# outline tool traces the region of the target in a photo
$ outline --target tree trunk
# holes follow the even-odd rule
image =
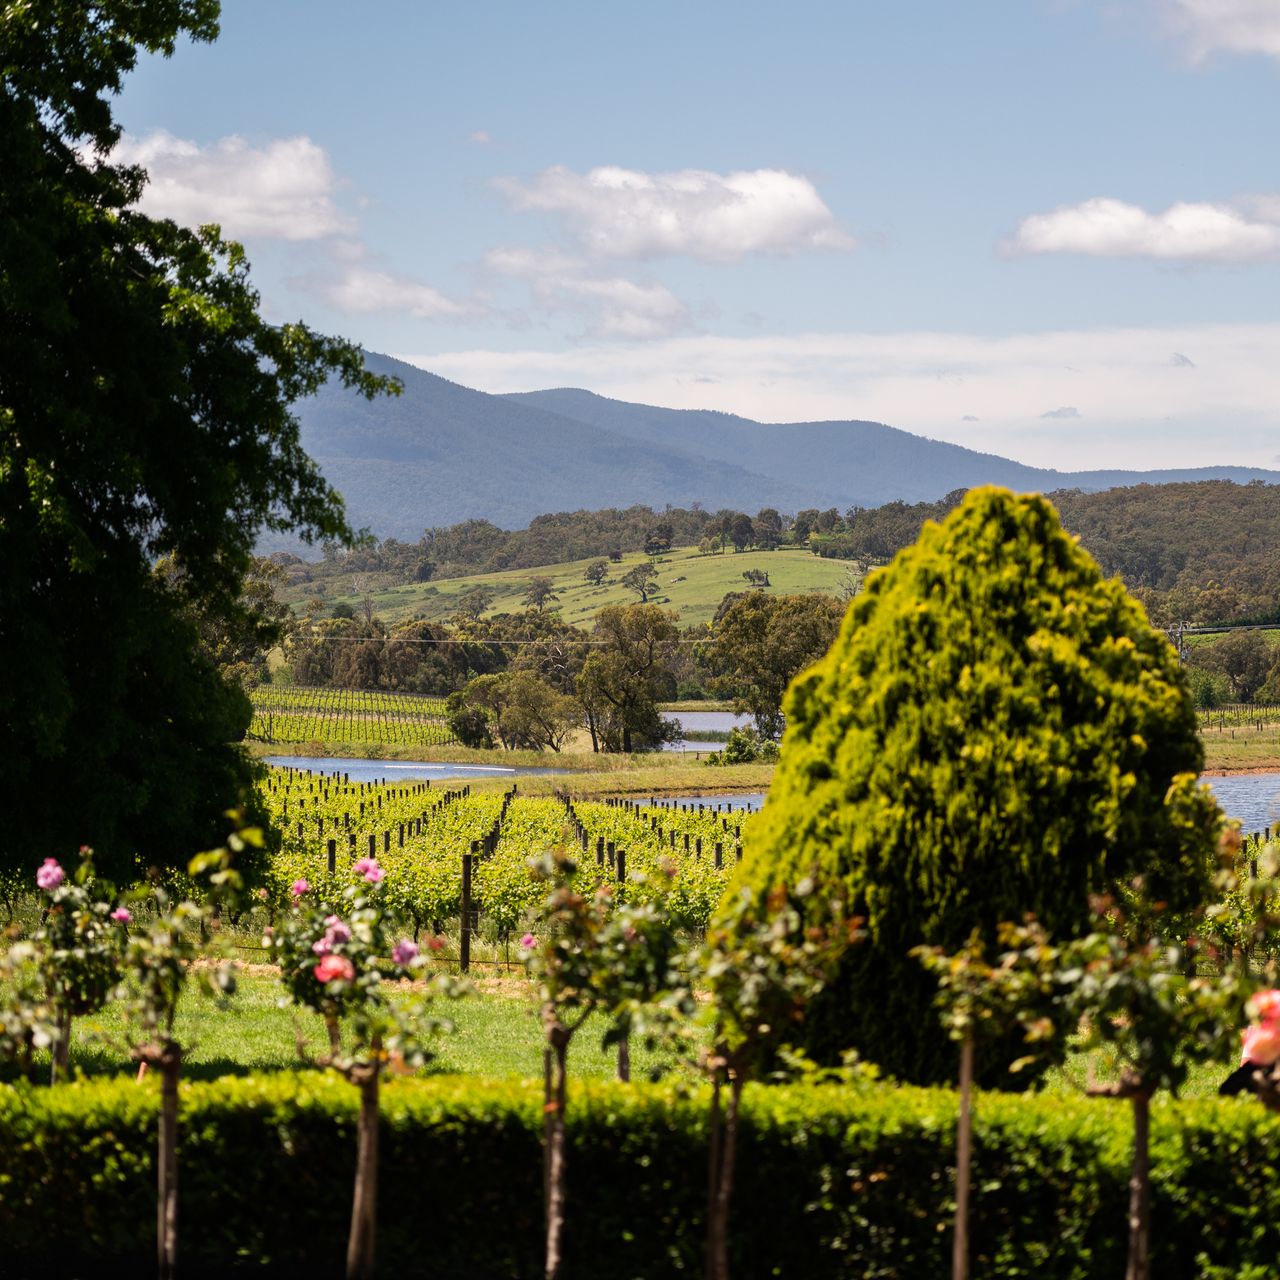
[[[629,726],[624,720],[622,745],[624,753],[631,753],[632,749],[632,744],[631,731]]]
[[[72,1016],[69,1008],[64,1006],[58,1009],[57,1018],[57,1031],[51,1054],[51,1067],[50,1084],[55,1084],[68,1077],[69,1073]]]
[[[159,1130],[158,1155],[157,1247],[159,1280],[173,1280],[176,1274],[178,1185],[177,1150],[178,1092],[182,1053],[181,1046],[168,1042],[158,1054],[162,1091]]]
[[[554,1052],[553,1097],[548,1104],[550,1117],[548,1159],[548,1208],[546,1224],[546,1248],[545,1271],[546,1280],[558,1280],[561,1275],[565,1196],[565,1118],[567,1059],[567,1039],[562,1031],[553,1040],[552,1048]]]
[[[346,1270],[347,1280],[372,1280],[374,1275],[376,1232],[376,1209],[378,1178],[379,1092],[380,1065],[376,1056],[382,1047],[376,1036],[371,1047],[373,1060],[368,1068],[362,1068],[362,1074],[357,1082],[360,1089],[360,1108],[358,1122],[358,1147],[352,1217],[348,1245]]]
[[[1150,1210],[1149,1157],[1149,1121],[1150,1091],[1140,1088],[1132,1094],[1134,1133],[1133,1158],[1129,1192],[1129,1230],[1128,1259],[1125,1280],[1149,1280],[1150,1248],[1149,1216]]]
[[[341,1033],[338,1019],[333,1014],[325,1014],[324,1023],[329,1040],[331,1054],[335,1056],[341,1054]]]
[[[956,1200],[952,1260],[952,1280],[967,1280],[969,1248],[969,1209],[972,1151],[972,1093],[974,1054],[974,1039],[971,1031],[964,1040],[961,1047],[956,1162]]]
[[[543,1109],[544,1127],[543,1138],[544,1150],[543,1173],[544,1211],[544,1223],[550,1219],[550,1165],[551,1135],[554,1111],[553,1060],[552,1050],[549,1046],[544,1049],[544,1105]]]
[[[728,1249],[728,1224],[734,1173],[737,1123],[742,1086],[741,1078],[735,1075],[730,1078],[729,1102],[724,1121],[723,1145],[716,1191],[714,1219],[712,1226],[712,1253],[711,1280],[730,1280]]]
[[[631,1062],[629,1040],[629,1033],[624,1032],[617,1045],[617,1077],[620,1082],[631,1082]]]
[[[722,1076],[718,1069],[713,1073],[711,1106],[709,1125],[708,1174],[706,1219],[705,1270],[706,1280],[715,1280],[714,1245],[718,1190],[720,1179],[720,1164],[723,1130],[721,1100]]]

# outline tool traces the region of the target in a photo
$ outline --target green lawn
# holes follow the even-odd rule
[[[454,615],[461,597],[480,585],[494,593],[494,601],[487,614],[519,612],[525,608],[522,598],[533,577],[551,577],[560,600],[552,604],[570,624],[589,628],[597,611],[607,605],[639,602],[639,595],[620,586],[619,579],[631,568],[647,560],[643,553],[630,553],[618,564],[609,564],[609,580],[598,588],[587,583],[582,575],[590,560],[394,587],[372,595],[376,614],[391,623],[417,617],[440,621]],[[851,562],[820,558],[802,550],[732,553],[703,556],[694,548],[678,548],[656,562],[659,589],[650,601],[678,611],[683,625],[709,622],[726,593],[748,589],[742,575],[748,568],[768,572],[771,591],[777,594],[812,592],[838,593],[855,572]],[[358,608],[362,598],[353,594],[325,596],[328,606],[342,601]],[[297,609],[309,598],[286,591],[282,595]]]
[[[224,1005],[193,991],[184,995],[177,1023],[178,1037],[190,1047],[183,1073],[197,1080],[264,1070],[295,1069],[301,1065],[296,1036],[301,1033],[310,1053],[322,1052],[327,1043],[318,1015],[279,1004],[284,990],[275,978],[258,973],[240,975],[237,993]],[[497,980],[478,978],[482,991],[438,1007],[457,1024],[454,1032],[442,1035],[433,1043],[439,1054],[428,1069],[438,1073],[541,1078],[543,1041],[533,989],[522,977]],[[72,1065],[85,1074],[116,1074],[134,1070],[127,1057],[126,1028],[113,1008],[76,1021]],[[572,1069],[578,1076],[607,1079],[616,1074],[616,1053],[601,1051],[602,1023],[589,1020],[572,1042]],[[639,1080],[658,1062],[639,1042],[632,1049],[632,1075]]]
[[[260,972],[241,975],[237,993],[225,1005],[193,992],[184,996],[176,1029],[189,1050],[183,1074],[192,1080],[300,1067],[296,1035],[301,1033],[310,1052],[319,1053],[325,1046],[324,1032],[316,1015],[278,1004],[283,990],[275,979]],[[541,1079],[543,1044],[534,989],[521,978],[480,979],[478,992],[441,1008],[457,1024],[454,1032],[440,1035],[434,1043],[438,1055],[428,1068],[431,1073]],[[131,1073],[134,1069],[126,1054],[125,1027],[114,1012],[78,1020],[72,1058],[75,1069],[87,1075]],[[576,1078],[611,1079],[616,1077],[616,1054],[601,1050],[602,1023],[590,1019],[576,1037],[571,1048],[571,1068]],[[1090,1078],[1090,1058],[1077,1055],[1047,1074],[1040,1087],[1052,1094],[1080,1096]],[[632,1045],[632,1078],[643,1079],[653,1070],[675,1071],[693,1078],[693,1066],[657,1055],[638,1042]],[[1212,1064],[1193,1068],[1181,1096],[1212,1096],[1232,1065]],[[1111,1074],[1100,1056],[1092,1058],[1093,1075],[1102,1080]]]

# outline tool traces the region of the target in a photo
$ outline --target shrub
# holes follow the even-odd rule
[[[752,1086],[744,1093],[732,1239],[734,1277],[794,1276],[934,1280],[946,1271],[955,1096],[943,1091]],[[341,1276],[358,1097],[330,1072],[250,1076],[182,1086],[182,1275],[291,1274]],[[500,1280],[540,1274],[542,1237],[541,1083],[442,1079],[390,1081],[384,1091],[379,1251],[386,1274],[439,1280]],[[152,1141],[159,1098],[154,1085],[117,1080],[73,1083],[55,1090],[0,1086],[0,1221],[7,1278],[149,1273],[154,1225]],[[975,1131],[974,1275],[1076,1280],[1123,1273],[1129,1130],[1126,1107],[1067,1097],[983,1098]],[[570,1115],[572,1228],[567,1238],[566,1277],[658,1280],[701,1272],[705,1193],[707,1093],[669,1086],[582,1084]],[[1153,1272],[1164,1280],[1274,1273],[1280,1233],[1280,1121],[1253,1103],[1206,1100],[1153,1106]]]
[[[869,943],[848,953],[837,978],[812,1008],[806,1024],[810,1052],[829,1061],[850,1044],[897,1077],[926,1083],[951,1076],[953,1054],[929,1007],[935,984],[906,954],[919,943],[958,949],[976,926],[993,943],[997,924],[1033,912],[1056,937],[1074,936],[1089,924],[1088,895],[1144,874],[1152,895],[1179,909],[1202,901],[1218,818],[1216,807],[1178,775],[1195,775],[1202,762],[1193,707],[1173,649],[1117,580],[1104,580],[1096,563],[1063,531],[1049,502],[990,488],[973,491],[942,525],[927,523],[918,541],[866,582],[828,655],[791,685],[785,704],[787,728],[770,798],[749,837],[740,877],[758,893],[815,873],[867,921]]]

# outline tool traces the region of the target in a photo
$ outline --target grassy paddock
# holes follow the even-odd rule
[[[529,582],[536,577],[551,578],[559,600],[552,605],[568,623],[590,629],[600,608],[609,605],[637,603],[639,596],[619,585],[627,570],[651,560],[641,552],[630,552],[618,564],[609,563],[609,578],[597,588],[582,576],[593,558],[530,569],[512,570],[402,585],[371,593],[376,615],[393,623],[417,617],[440,622],[456,614],[462,596],[480,586],[492,592],[495,600],[485,616],[522,612]],[[741,574],[750,569],[767,571],[774,594],[813,592],[838,593],[859,573],[853,562],[821,558],[800,549],[703,555],[695,548],[682,546],[653,562],[660,587],[650,602],[678,611],[683,625],[709,623],[726,593],[749,589]],[[281,598],[300,610],[311,597],[298,587],[280,591]],[[359,607],[362,596],[336,593],[322,597],[328,606],[341,602]]]
[[[1280,770],[1280,725],[1270,724],[1259,730],[1248,726],[1220,729],[1213,727],[1201,728],[1201,737],[1205,751],[1205,771],[1210,772],[1230,772]]]
[[[395,748],[379,744],[297,744],[268,746],[256,743],[247,745],[253,757],[299,755],[336,758],[436,762],[566,770],[563,775],[517,778],[522,794],[546,794],[565,789],[578,798],[623,795],[687,795],[764,791],[770,786],[774,765],[766,763],[714,767],[707,764],[707,752],[622,754],[482,750],[459,747],[432,749],[408,747]],[[511,785],[512,777],[500,775],[462,780],[447,785],[469,784],[473,790],[505,789]]]

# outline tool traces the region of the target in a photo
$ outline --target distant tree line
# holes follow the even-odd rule
[[[416,543],[368,540],[346,553],[327,546],[324,561],[311,565],[282,552],[273,558],[293,587],[351,574],[363,575],[372,589],[492,571],[531,568],[588,558],[615,560],[639,550],[658,557],[676,546],[696,546],[705,554],[797,547],[825,557],[883,563],[915,540],[925,520],[942,520],[965,496],[959,489],[932,503],[891,502],[875,508],[805,509],[790,515],[768,507],[756,513],[639,507],[541,515],[524,530],[506,531],[482,519],[427,531]],[[1108,576],[1119,576],[1143,602],[1156,625],[1280,620],[1280,487],[1257,482],[1202,481],[1118,488],[1095,493],[1066,489],[1049,494],[1068,530],[1077,535]]]
[[[427,532],[416,544],[366,541],[345,554],[327,547],[323,564],[306,565],[295,557],[276,555],[270,576],[276,587],[303,579],[354,575],[368,592],[405,582],[591,558],[584,577],[601,582],[622,554],[644,551],[656,560],[675,546],[696,545],[705,555],[793,547],[827,557],[882,564],[915,540],[925,520],[942,520],[965,496],[959,489],[935,503],[890,502],[878,508],[806,509],[792,516],[768,507],[757,513],[672,508],[583,511],[538,517],[527,530],[505,531],[481,519]],[[1068,489],[1049,494],[1063,520],[1109,576],[1120,576],[1158,626],[1280,621],[1280,486],[1205,481],[1112,489],[1094,494]],[[531,619],[574,632],[555,617],[556,594],[549,578],[533,577],[519,619],[478,621],[494,598],[480,586],[461,599],[453,625],[409,623],[408,628],[436,628],[450,643],[433,642],[434,658],[410,657],[424,646],[409,648],[372,617],[337,618],[311,627],[317,636],[327,628],[368,631],[361,644],[344,642],[342,654],[297,659],[300,680],[365,687],[417,687],[430,692],[455,692],[490,669],[476,662],[472,635],[486,628],[528,629]],[[1265,634],[1240,633],[1189,649],[1187,663],[1200,705],[1280,699],[1280,672]],[[682,696],[704,692],[718,679],[709,660],[691,659],[686,652],[700,636],[684,635],[681,660],[665,664]],[[655,578],[650,564],[640,563],[620,579],[647,605]],[[239,677],[260,678],[247,636],[239,645]],[[756,589],[768,584],[768,572],[752,567],[742,575]]]
[[[412,621],[391,627],[371,611],[342,610],[342,616],[323,616],[315,609],[287,625],[282,644],[286,666],[274,676],[300,684],[446,695],[452,728],[466,745],[559,751],[576,730],[583,730],[596,751],[633,751],[660,745],[672,732],[657,710],[660,702],[713,696],[732,700],[738,709],[755,717],[757,735],[769,740],[781,733],[780,697],[792,677],[826,652],[838,629],[845,605],[824,594],[777,595],[751,590],[727,595],[710,625],[681,628],[676,614],[652,604],[614,605],[601,609],[590,633],[565,623],[553,609],[533,602],[522,612],[485,618],[461,612],[445,623]]]

